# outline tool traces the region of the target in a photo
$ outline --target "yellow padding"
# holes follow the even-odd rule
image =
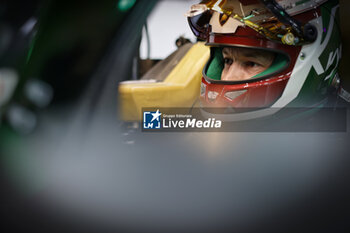
[[[126,82],[119,85],[119,110],[122,121],[137,121],[141,120],[142,114],[142,108],[147,107],[163,108],[172,107],[191,107],[198,97],[199,96],[202,73],[202,69],[209,58],[210,52],[208,47],[204,45],[205,44],[200,42],[193,45],[193,46],[170,73],[163,82],[148,83],[142,80],[130,83]]]

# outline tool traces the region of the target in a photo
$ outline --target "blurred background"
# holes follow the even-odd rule
[[[2,223],[6,232],[34,231],[39,232],[173,232],[199,231],[204,232],[349,232],[349,139],[349,131],[338,133],[177,133],[141,133],[134,129],[125,129],[118,119],[118,82],[126,80],[139,79],[145,72],[185,43],[196,43],[184,15],[195,1],[177,0],[127,0],[71,1],[9,0],[0,2],[0,190]],[[343,43],[343,54],[340,71],[345,89],[349,90],[350,24],[350,1],[340,1],[340,12]]]

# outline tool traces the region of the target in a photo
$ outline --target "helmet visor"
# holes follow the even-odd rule
[[[190,26],[196,36],[200,34],[200,39],[204,38],[208,29],[213,12],[217,12],[221,14],[220,23],[222,26],[231,18],[237,20],[241,23],[255,30],[269,39],[291,45],[298,45],[313,42],[317,36],[317,32],[316,28],[312,28],[308,23],[304,25],[292,17],[295,15],[312,9],[326,1],[319,0],[304,0],[302,4],[297,5],[297,1],[287,0],[283,0],[278,3],[274,0],[270,1],[264,0],[260,1],[256,0],[204,0],[199,4],[193,5],[187,14]],[[235,28],[233,31],[227,33],[235,33]]]

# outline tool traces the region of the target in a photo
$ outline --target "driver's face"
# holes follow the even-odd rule
[[[237,81],[249,79],[267,69],[272,63],[274,59],[274,53],[255,49],[242,48],[232,47],[226,47],[222,50],[224,61],[224,68],[221,75],[221,80],[228,81]]]

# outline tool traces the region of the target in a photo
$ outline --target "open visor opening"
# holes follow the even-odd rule
[[[282,72],[290,65],[290,59],[288,55],[278,51],[256,48],[246,48],[231,46],[229,47],[211,47],[211,55],[209,60],[204,68],[203,73],[204,78],[211,83],[232,84],[247,83],[273,77],[273,76]],[[269,65],[263,67],[258,65],[250,64],[256,61],[247,56],[254,56],[254,54],[258,54],[258,62],[264,62]],[[229,59],[240,59],[235,62],[240,63],[240,64],[232,69],[228,72],[230,64],[227,64]],[[236,77],[232,77],[236,75],[235,71],[245,75],[245,78],[239,79]],[[227,50],[229,55],[223,55]],[[246,76],[253,73],[255,73],[251,76]],[[271,61],[267,61],[267,59],[271,59]],[[225,73],[222,72],[226,69]],[[264,59],[266,61],[260,61]]]

